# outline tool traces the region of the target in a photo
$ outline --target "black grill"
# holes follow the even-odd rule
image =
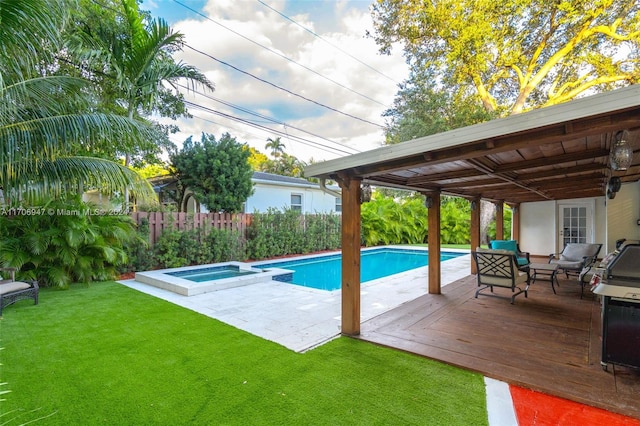
[[[640,244],[627,242],[606,266],[601,283],[596,286],[594,292],[602,297],[602,367],[606,370],[609,363],[635,368],[640,368]]]

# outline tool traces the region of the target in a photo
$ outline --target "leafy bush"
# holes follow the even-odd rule
[[[154,247],[154,256],[157,266],[162,269],[165,268],[172,268],[186,266],[189,264],[187,258],[182,255],[180,242],[183,232],[176,230],[165,230],[158,239]]]
[[[405,199],[398,202],[392,198],[377,194],[371,201],[363,204],[361,210],[362,241],[367,246],[394,244],[413,244],[425,242],[427,234],[427,210],[420,198]]]
[[[78,197],[61,200],[44,200],[37,208],[23,209],[10,209],[6,215],[0,215],[0,233],[3,243],[0,248],[0,262],[3,266],[20,268],[18,277],[22,279],[37,279],[42,286],[51,286],[66,288],[71,282],[81,282],[102,281],[116,278],[119,266],[127,264],[127,254],[123,246],[137,240],[135,225],[130,217],[108,214],[91,204],[82,202]]]
[[[149,237],[150,233],[149,222],[148,218],[142,218],[136,228],[137,237],[127,244],[125,248],[129,262],[118,269],[120,273],[149,270],[155,266],[155,262],[152,250],[149,247]]]
[[[335,214],[317,215],[302,214],[292,209],[286,209],[282,212],[277,209],[270,209],[265,213],[254,213],[251,225],[247,229],[247,257],[253,259],[260,259],[291,254],[299,254],[339,248],[341,240],[341,217]]]

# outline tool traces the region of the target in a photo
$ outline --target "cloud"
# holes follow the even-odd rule
[[[208,20],[186,9],[177,14],[181,19],[175,20],[163,15],[171,12],[176,8],[166,9],[167,2],[155,0],[151,15],[165,18],[176,31],[183,33],[188,47],[176,54],[176,58],[197,67],[215,83],[216,91],[207,96],[262,114],[286,125],[269,123],[202,96],[187,96],[190,101],[224,113],[249,119],[257,125],[270,127],[284,133],[280,135],[211,114],[201,110],[189,108],[195,118],[179,120],[180,133],[171,137],[174,142],[180,143],[190,135],[198,137],[203,131],[218,136],[226,131],[264,152],[267,137],[281,136],[289,153],[305,161],[335,158],[347,154],[321,146],[339,147],[342,143],[346,152],[364,151],[380,146],[385,136],[379,127],[365,122],[384,124],[381,114],[392,104],[398,83],[406,78],[409,70],[400,54],[393,56],[380,55],[374,41],[364,35],[373,26],[365,1],[306,1],[300,2],[268,1],[268,5],[288,16],[300,25],[284,18],[258,1],[215,0],[206,2],[188,2],[189,7],[199,10]],[[295,140],[296,136],[316,142],[315,148]],[[316,136],[303,133],[294,128],[302,129]],[[301,25],[315,32],[318,36],[304,29]],[[285,88],[290,94],[273,86]]]

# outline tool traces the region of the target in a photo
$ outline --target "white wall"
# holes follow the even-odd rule
[[[622,184],[621,189],[612,200],[605,197],[526,203],[520,205],[521,221],[520,239],[519,243],[521,250],[529,252],[533,255],[541,255],[546,256],[557,251],[556,247],[558,235],[557,221],[558,217],[558,205],[565,203],[589,203],[593,205],[594,233],[594,242],[602,243],[603,247],[600,252],[600,256],[615,250],[615,241],[622,238],[636,240],[640,239],[640,226],[637,225],[637,221],[640,217],[640,182]]]
[[[292,185],[285,185],[254,183],[254,194],[249,197],[245,204],[245,213],[252,213],[255,211],[264,212],[269,208],[276,208],[282,211],[285,208],[290,208],[291,204],[291,194],[302,194],[302,212],[305,213],[335,212],[336,202],[336,198],[322,191],[318,188],[303,187]]]
[[[634,182],[622,185],[620,190],[612,200],[607,199],[606,208],[608,220],[607,224],[606,233],[607,252],[612,252],[615,248],[615,241],[624,238],[630,240],[640,240],[640,227],[636,224],[640,217],[640,182]]]

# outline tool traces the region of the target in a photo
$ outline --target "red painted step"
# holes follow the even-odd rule
[[[629,426],[640,426],[640,420],[610,412],[597,408],[515,386],[509,385],[517,420],[519,426]]]

